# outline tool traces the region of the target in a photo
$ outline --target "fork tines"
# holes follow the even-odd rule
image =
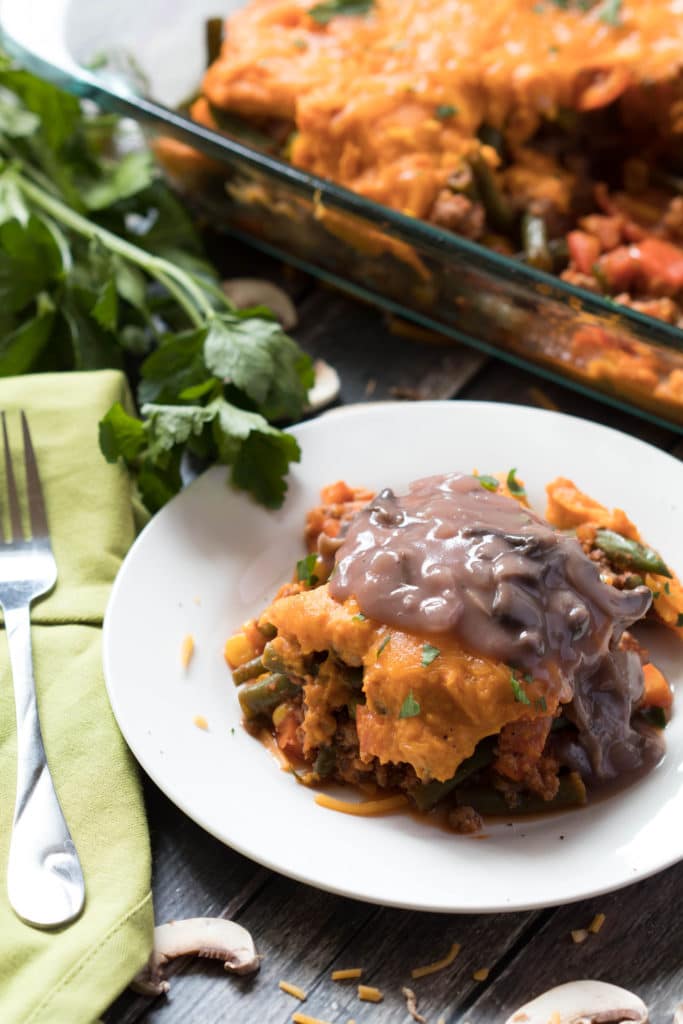
[[[25,412],[21,409],[20,414],[22,428],[25,472],[31,535],[32,539],[41,539],[48,536],[48,530],[44,499],[35,456]],[[11,531],[10,540],[17,541],[24,539],[19,498],[8,436],[6,411],[1,412],[4,449],[6,485]],[[0,520],[0,540],[5,541],[3,528]]]

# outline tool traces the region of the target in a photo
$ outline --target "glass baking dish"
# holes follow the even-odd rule
[[[683,433],[683,331],[608,300],[439,228],[367,200],[327,180],[316,178],[274,157],[196,123],[174,109],[196,90],[206,63],[204,22],[211,17],[224,17],[246,0],[126,0],[94,4],[88,0],[0,0],[0,30],[5,48],[31,70],[73,92],[139,121],[153,140],[171,136],[211,158],[165,167],[173,182],[210,223],[324,279],[429,328]]]

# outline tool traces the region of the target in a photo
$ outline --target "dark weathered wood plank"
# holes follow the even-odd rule
[[[156,923],[196,916],[222,916],[230,918],[238,913],[266,883],[270,876],[269,872],[231,850],[198,827],[167,799],[152,782],[146,779],[144,785],[153,859],[153,893]],[[149,1008],[150,1000],[137,996],[129,990],[112,1006],[105,1018],[111,1024],[133,1024]],[[188,964],[178,960],[169,971],[169,975],[182,973]]]
[[[299,307],[300,321],[294,333],[301,346],[314,358],[322,358],[335,367],[341,378],[341,402],[345,404],[367,400],[389,400],[397,398],[449,398],[458,393],[486,362],[486,357],[463,346],[430,344],[392,333],[381,311],[362,305],[332,291],[318,288]]]
[[[611,982],[637,992],[649,1007],[651,1024],[671,1024],[674,1007],[683,999],[683,950],[678,912],[683,881],[683,863],[645,882],[613,894],[558,909],[544,926],[519,953],[487,990],[458,1018],[474,1024],[503,1024],[509,1014],[529,999],[554,986],[577,978],[592,978]],[[607,916],[602,930],[578,946],[570,939],[572,930],[586,927],[599,911]],[[680,826],[672,821],[672,829]]]

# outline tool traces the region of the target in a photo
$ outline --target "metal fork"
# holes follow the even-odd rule
[[[34,452],[25,415],[21,412],[30,530],[30,539],[24,535],[17,489],[8,440],[5,412],[1,412],[11,539],[6,540],[0,523],[0,604],[3,608],[14,688],[17,722],[17,775],[16,798],[8,866],[8,892],[10,903],[18,916],[31,925],[48,928],[67,923],[77,917],[83,907],[85,888],[80,862],[56,794],[46,757],[39,720],[33,671],[30,626],[31,601],[51,591],[57,579],[57,569],[50,542],[43,495]]]

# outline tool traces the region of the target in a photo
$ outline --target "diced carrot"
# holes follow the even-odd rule
[[[601,249],[599,240],[586,232],[576,230],[568,232],[567,241],[571,259],[576,269],[585,274],[592,274],[594,266],[600,257]]]
[[[295,711],[291,710],[279,721],[276,728],[277,742],[279,747],[288,757],[297,758],[303,758],[303,752],[300,741],[297,736],[297,732],[299,724],[299,719]]]
[[[338,536],[341,528],[341,521],[338,519],[332,518],[328,518],[324,520],[322,527],[322,532],[327,536],[333,538]]]
[[[353,500],[354,496],[354,492],[351,487],[343,481],[339,481],[335,483],[325,486],[321,491],[321,500],[323,504],[337,504],[347,502]]]
[[[659,707],[665,709],[671,708],[673,701],[673,696],[671,688],[662,672],[653,663],[648,663],[643,666],[644,685],[643,705],[647,707]]]

